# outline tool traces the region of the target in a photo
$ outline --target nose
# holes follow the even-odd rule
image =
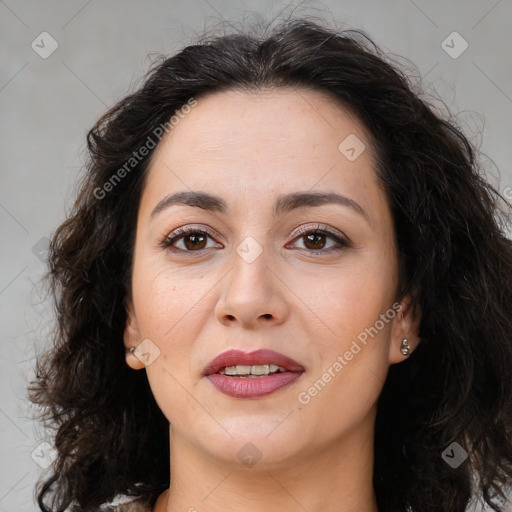
[[[246,257],[243,249],[233,253],[232,259],[230,259],[231,269],[219,285],[221,290],[215,309],[215,315],[219,322],[227,326],[236,324],[247,329],[254,329],[282,324],[289,313],[289,304],[286,295],[288,289],[276,270],[278,266],[272,260],[269,249],[262,249],[255,259]],[[254,250],[253,246],[250,250]]]

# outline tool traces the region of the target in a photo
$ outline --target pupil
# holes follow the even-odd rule
[[[314,233],[306,236],[306,237],[308,240],[309,241],[316,238],[317,242],[313,242],[313,245],[316,246],[312,248],[316,249],[320,249],[323,244],[319,239],[321,239],[326,235],[324,235],[320,233]]]
[[[198,237],[200,239],[202,238],[203,240],[205,237],[204,235],[196,234],[192,234],[194,235],[189,235],[185,238],[189,241],[194,240],[196,241],[192,241],[192,248],[197,248],[198,243],[200,243],[198,244],[202,243],[197,241]],[[190,248],[188,244],[186,242],[187,248]],[[203,241],[204,244],[204,239]]]

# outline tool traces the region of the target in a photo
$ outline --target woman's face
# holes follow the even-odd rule
[[[260,464],[291,463],[336,445],[347,454],[372,438],[375,407],[390,364],[404,360],[399,345],[405,336],[414,347],[417,324],[405,302],[395,303],[398,270],[392,218],[386,196],[378,183],[368,135],[359,120],[319,91],[282,89],[255,93],[232,91],[203,96],[156,147],[139,206],[133,270],[132,295],[125,335],[125,347],[134,347],[145,340],[135,355],[127,353],[127,363],[133,368],[145,368],[155,399],[172,426],[173,443],[186,443],[193,451],[229,463],[247,464],[247,456]],[[275,376],[255,377],[204,374],[211,360],[230,349],[248,353],[258,350],[272,350],[294,360],[299,365]],[[286,365],[284,360],[267,353],[262,360],[243,360],[237,369],[237,357],[224,361],[228,373],[243,374],[252,363]],[[187,194],[208,195],[193,206]],[[306,197],[312,194],[328,195],[324,201]],[[180,228],[190,229],[193,233],[175,233]],[[254,373],[268,370],[259,366]]]

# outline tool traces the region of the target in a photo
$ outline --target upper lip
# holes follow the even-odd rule
[[[248,353],[238,350],[229,350],[217,356],[207,364],[203,371],[203,375],[209,375],[218,373],[222,369],[226,367],[238,365],[257,365],[272,364],[283,367],[289,371],[298,372],[303,372],[304,368],[301,364],[287,356],[269,349],[261,349]]]

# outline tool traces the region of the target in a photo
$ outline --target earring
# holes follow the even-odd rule
[[[404,338],[402,341],[400,351],[401,349],[401,353],[405,356],[409,356],[411,352],[411,347],[409,344],[408,340]]]

